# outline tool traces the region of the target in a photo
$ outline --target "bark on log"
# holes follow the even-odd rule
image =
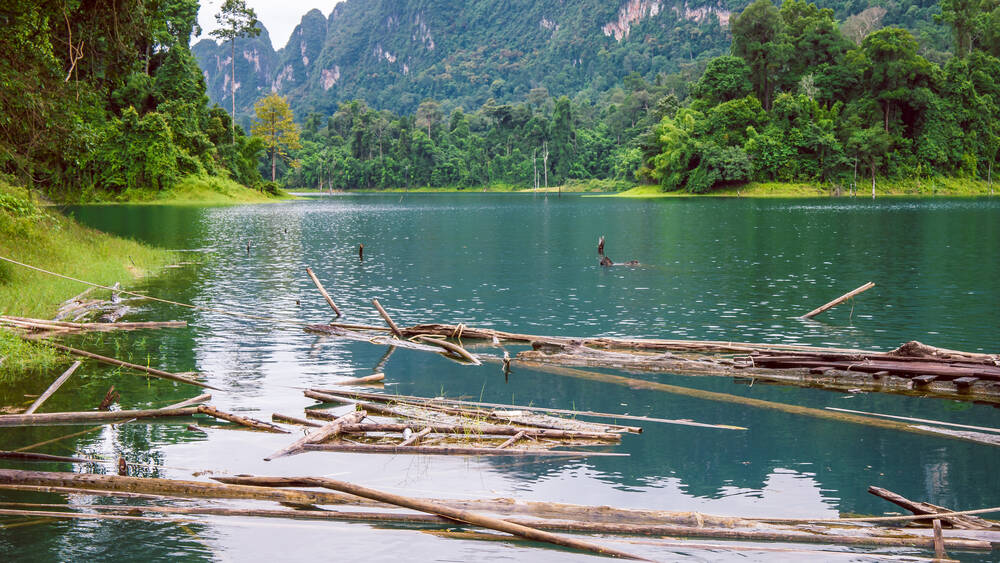
[[[272,413],[272,420],[278,422],[282,422],[294,424],[311,427],[320,427],[324,425],[312,421],[296,417],[285,415],[278,413]]]
[[[349,424],[355,424],[359,423],[367,416],[367,412],[363,411],[353,411],[335,420],[315,431],[297,440],[287,447],[277,451],[264,458],[265,462],[296,453],[306,445],[311,444],[317,444],[338,434],[343,426]]]
[[[874,282],[867,282],[867,283],[807,313],[800,318],[806,319],[811,318],[855,296],[875,286]]]
[[[322,487],[427,513],[434,514],[455,520],[511,534],[535,541],[539,541],[599,554],[636,560],[647,560],[640,557],[573,538],[565,537],[464,510],[456,509],[435,502],[393,494],[350,483],[327,478],[312,479],[314,486]]]
[[[413,338],[416,338],[422,342],[428,343],[442,348],[447,351],[456,355],[475,365],[481,365],[482,362],[462,347],[444,340],[423,335],[419,335]]]
[[[306,267],[306,271],[321,294],[335,313],[337,317],[341,317],[341,312],[327,292],[316,275],[310,267]]]
[[[45,390],[32,404],[24,413],[29,415],[32,414],[70,377],[81,364],[81,361],[76,361]]]
[[[244,417],[221,411],[209,405],[200,405],[197,409],[199,413],[205,414],[214,418],[224,420],[238,424],[257,430],[275,433],[289,434],[290,432],[276,425],[246,417]]]
[[[187,407],[178,409],[153,409],[114,411],[44,413],[37,413],[29,415],[0,415],[0,427],[25,426],[41,426],[57,424],[94,422],[106,422],[141,418],[176,417],[191,416],[199,412],[199,407]]]
[[[924,502],[913,501],[886,489],[875,486],[868,486],[868,492],[905,509],[916,515],[933,515],[953,512],[950,509]],[[943,516],[939,519],[945,521],[952,527],[962,529],[985,529],[996,528],[1000,526],[979,517],[966,515],[962,516]]]
[[[417,442],[422,438],[431,432],[431,428],[425,426],[425,428],[407,438],[398,444],[397,447],[404,447],[413,445]]]
[[[503,449],[507,448],[515,443],[525,437],[525,431],[521,431],[511,437],[501,444],[497,446],[497,449]]]
[[[398,338],[402,339],[403,335],[397,325],[393,321],[389,315],[376,299],[372,298],[372,303],[380,315],[389,327],[392,333]]]
[[[96,360],[105,363],[125,367],[144,372],[150,375],[161,378],[184,383],[215,390],[222,390],[217,387],[168,372],[131,363],[73,348],[50,342],[49,341],[48,345],[60,350],[71,354]]]
[[[533,456],[546,457],[629,457],[628,453],[540,450],[506,449],[471,447],[433,446],[411,446],[372,444],[336,444],[306,444],[301,448],[307,451],[323,451],[328,452],[393,454],[476,456],[522,456],[529,457]]]
[[[364,385],[377,384],[384,381],[385,377],[384,373],[378,373],[368,376],[348,379],[334,382],[334,385],[350,386],[353,385]]]

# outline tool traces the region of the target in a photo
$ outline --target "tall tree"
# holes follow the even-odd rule
[[[298,128],[294,121],[292,112],[284,98],[273,93],[257,101],[255,105],[255,118],[252,128],[252,134],[263,139],[265,144],[265,148],[269,151],[271,163],[271,181],[276,181],[276,162],[278,156],[287,157],[289,149],[301,149]]]
[[[730,26],[732,35],[732,54],[745,60],[750,68],[750,79],[756,95],[766,110],[770,110],[774,90],[777,85],[774,77],[790,57],[790,46],[785,40],[782,21],[777,8],[768,0],[756,0],[731,22]]]
[[[209,34],[223,41],[229,41],[231,45],[231,80],[232,118],[231,133],[234,144],[235,142],[235,92],[236,88],[235,75],[235,39],[242,37],[256,37],[261,33],[255,11],[247,6],[245,0],[225,0],[219,12],[215,17],[220,27]]]

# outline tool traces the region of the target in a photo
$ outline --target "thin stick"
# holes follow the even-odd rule
[[[316,275],[310,267],[306,267],[306,271],[319,291],[338,317],[342,316],[341,312],[327,292]]]
[[[397,447],[402,447],[409,446],[417,442],[432,431],[431,427],[426,427],[421,430],[398,444]]]
[[[90,433],[100,429],[104,428],[104,425],[100,425],[85,430],[50,439],[13,450],[19,452],[35,449],[42,446],[61,441],[70,438]]]
[[[465,510],[451,508],[438,503],[384,492],[350,483],[327,478],[309,479],[317,486],[396,505],[401,507],[446,517],[455,520],[496,530],[536,541],[540,541],[605,555],[645,561],[645,559],[625,552],[607,548],[588,542],[558,535]]]
[[[84,513],[37,510],[0,509],[0,515],[15,516],[41,516],[50,518],[69,519],[115,520],[186,523],[193,523],[197,522],[196,520],[184,519],[148,517],[121,515]]]
[[[402,339],[403,335],[397,325],[393,321],[389,315],[380,304],[377,299],[373,298],[372,303],[389,327],[392,333],[398,338]]]
[[[960,424],[926,419],[906,417],[900,416],[853,410],[831,407],[826,407],[826,409],[841,412],[873,416],[906,421],[924,423],[968,429],[982,431],[1000,433],[1000,429],[996,428]]]
[[[70,377],[81,364],[81,361],[76,361],[44,391],[42,395],[26,410],[24,414],[32,414]]]
[[[0,458],[5,459],[11,459],[27,461],[54,462],[83,463],[90,463],[95,461],[86,459],[73,457],[55,456],[53,455],[0,450]]]
[[[629,457],[627,453],[572,451],[509,449],[469,447],[433,446],[411,446],[376,444],[347,444],[336,443],[332,444],[306,444],[301,448],[308,451],[393,454],[438,455],[477,456],[522,456],[529,457],[533,456],[548,457]]]
[[[173,409],[182,408],[190,406],[197,405],[206,402],[212,398],[212,394],[203,394],[198,396],[173,404],[163,407],[163,409]]]
[[[49,341],[48,345],[71,354],[96,360],[105,363],[133,369],[147,373],[153,376],[206,388],[217,390],[222,390],[216,387],[172,373],[123,361],[108,357],[50,342]]]
[[[317,444],[339,434],[343,425],[360,423],[367,415],[367,411],[362,410],[351,412],[342,416],[317,430],[297,440],[290,445],[267,456],[263,460],[270,461],[282,457],[296,453],[304,447],[310,444]]]
[[[870,289],[875,286],[874,282],[867,282],[867,283],[841,296],[836,299],[825,304],[807,313],[799,318],[806,319],[811,318],[843,302],[850,298]]]
[[[934,535],[933,538],[935,554],[935,558],[938,560],[946,559],[947,555],[945,551],[942,530],[941,519],[934,519],[932,523]]]
[[[253,429],[258,430],[275,433],[289,434],[290,432],[276,425],[246,417],[244,417],[221,411],[209,405],[201,405],[197,407],[197,412],[210,416],[214,418],[236,423]]]
[[[503,449],[507,448],[525,437],[525,431],[521,431],[516,434],[508,439],[497,447],[497,449]]]

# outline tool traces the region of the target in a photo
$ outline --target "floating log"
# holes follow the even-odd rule
[[[964,515],[960,516],[944,516],[943,514],[952,512],[952,510],[939,506],[924,502],[913,501],[886,489],[874,486],[868,486],[868,492],[905,509],[917,515],[942,515],[934,521],[942,520],[948,523],[951,527],[963,529],[979,529],[1000,528],[1000,525],[975,516]]]
[[[536,363],[521,362],[522,365],[542,372],[624,386],[628,388],[664,392],[677,395],[779,411],[797,415],[920,434],[964,440],[992,446],[1000,446],[1000,441],[994,435],[970,432],[962,433],[951,432],[944,429],[909,424],[885,419],[834,412],[827,410],[775,402],[723,393],[702,390],[623,376]]]
[[[466,510],[457,509],[435,502],[393,494],[346,482],[327,478],[311,479],[313,486],[325,488],[436,515],[530,539],[599,554],[636,560],[646,560],[634,555],[573,538],[565,537]]]
[[[114,385],[111,385],[99,405],[97,410],[109,410],[110,406],[114,403],[119,400],[120,396],[115,390]]]
[[[932,424],[988,432],[1000,433],[1000,428],[995,428],[960,424],[934,420],[891,415],[831,407],[825,407],[829,410],[848,413],[886,418],[905,421]]]
[[[0,458],[5,459],[10,459],[24,461],[55,462],[78,463],[92,463],[95,461],[86,459],[72,457],[68,457],[43,454],[0,450]]]
[[[568,415],[652,422],[690,426],[735,430],[746,430],[745,427],[726,425],[709,424],[680,419],[668,419],[631,415],[541,407],[517,405],[449,399],[441,397],[429,398],[405,395],[389,395],[330,389],[313,389],[324,394],[343,396],[358,399],[364,399],[377,400],[384,397],[393,401],[406,402],[415,404],[436,403],[458,406],[510,409]],[[627,427],[636,429],[641,432],[641,427]]]
[[[28,415],[32,414],[70,377],[81,364],[81,361],[76,361],[45,390],[32,404],[24,413]]]
[[[220,411],[214,407],[207,405],[201,405],[197,407],[197,412],[210,416],[214,418],[224,420],[245,426],[252,429],[274,433],[288,434],[290,432],[276,425],[254,419]]]
[[[425,428],[405,439],[396,446],[400,448],[410,446],[418,442],[422,438],[428,434],[431,433],[432,429],[426,426]]]
[[[378,301],[377,299],[373,298],[372,303],[380,315],[389,327],[392,333],[398,338],[403,338],[401,331]]]
[[[324,425],[309,420],[300,418],[277,413],[272,413],[272,420],[278,422],[282,422],[294,424],[311,427],[320,427]]]
[[[447,424],[426,424],[432,433],[483,436],[511,436],[523,431],[526,437],[534,439],[573,439],[617,442],[621,440],[621,435],[617,433],[606,433],[536,428],[523,428],[515,426],[484,424],[454,425]],[[370,423],[343,425],[341,433],[346,434],[375,432],[401,432],[412,425],[401,423]],[[308,410],[306,415],[323,420],[336,420],[336,415],[318,410]]]
[[[341,312],[327,292],[316,275],[310,267],[306,267],[306,271],[309,276],[323,297],[335,313],[337,317],[341,317]]]
[[[347,386],[354,385],[361,385],[376,384],[384,381],[385,377],[384,373],[379,373],[363,377],[355,378],[334,382],[334,385],[343,385]]]
[[[867,283],[809,312],[799,318],[806,319],[811,318],[859,294],[875,286],[874,282],[867,282]]]
[[[290,445],[264,458],[265,462],[296,453],[305,446],[311,444],[317,444],[334,436],[340,433],[341,427],[347,424],[355,424],[360,423],[367,415],[366,411],[353,411],[344,415],[315,431],[297,440]]]
[[[186,407],[201,404],[211,400],[212,396],[211,394],[204,394],[170,405],[161,408],[166,409],[173,409]]]
[[[38,413],[27,415],[0,415],[0,427],[25,426],[41,426],[57,424],[94,422],[107,422],[130,419],[165,417],[178,417],[191,416],[199,412],[199,407],[186,407],[175,409],[152,409],[113,411],[76,412]]]
[[[216,390],[221,390],[211,385],[187,378],[179,375],[156,369],[127,362],[54,343],[49,342],[48,345],[57,349],[71,354],[96,360],[105,363],[125,367],[144,372],[156,377]]]
[[[534,456],[545,457],[629,457],[627,453],[572,451],[509,449],[478,447],[430,446],[407,446],[387,444],[347,444],[336,443],[332,444],[306,444],[301,448],[308,451],[318,451],[348,453],[369,453],[392,454],[482,456],[521,456],[530,457]]]
[[[481,361],[460,346],[444,340],[424,335],[419,335],[414,337],[422,342],[429,343],[442,348],[458,356],[475,365],[481,365]]]
[[[0,317],[0,322],[8,322],[25,326],[35,327],[41,330],[66,329],[73,331],[102,331],[152,329],[159,328],[182,328],[187,326],[186,321],[146,322],[108,323],[82,323],[53,320],[48,320],[4,315]]]

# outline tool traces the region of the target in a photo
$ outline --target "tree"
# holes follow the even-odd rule
[[[257,27],[258,23],[255,11],[247,6],[245,0],[225,0],[219,12],[215,17],[220,28],[212,31],[211,35],[221,40],[230,42],[231,48],[231,73],[232,125],[231,133],[233,142],[235,145],[235,92],[236,88],[235,73],[235,39],[242,37],[255,37],[260,35],[262,29]]]
[[[287,150],[300,148],[298,127],[294,122],[292,112],[284,98],[273,93],[257,101],[255,105],[255,112],[256,116],[252,128],[252,134],[263,139],[266,149],[270,152],[271,168],[271,182],[276,180],[276,161],[278,156],[287,157]]]
[[[431,98],[420,103],[416,115],[417,124],[422,127],[426,126],[428,139],[432,139],[431,128],[436,124],[444,117],[439,104]]]
[[[746,63],[742,58],[731,56],[722,56],[711,60],[708,64],[704,73],[692,90],[692,95],[708,103],[705,109],[730,100],[742,98],[750,94],[752,89],[749,78],[750,70]]]
[[[745,9],[740,15],[733,19],[730,25],[733,38],[732,43],[732,54],[745,60],[750,68],[750,80],[758,97],[766,110],[770,110],[772,95],[777,85],[774,76],[790,57],[790,47],[783,36],[783,24],[777,8],[768,0],[756,0]]]

